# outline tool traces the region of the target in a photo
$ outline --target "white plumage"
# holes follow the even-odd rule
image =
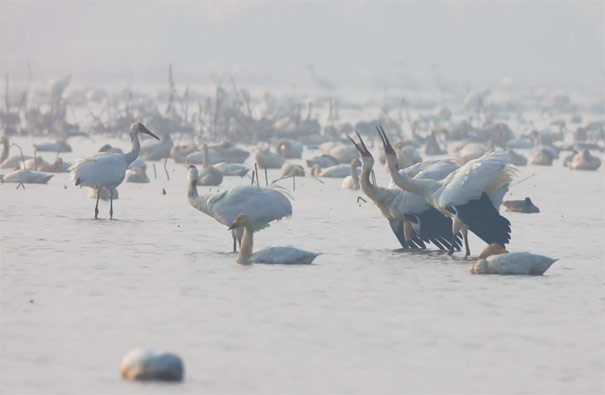
[[[71,178],[75,185],[89,186],[89,187],[113,189],[122,183],[129,164],[124,154],[114,153],[98,153],[88,157],[77,160],[70,168]]]
[[[492,244],[483,251],[478,260],[471,269],[471,273],[476,274],[490,274],[513,275],[543,275],[557,259],[555,259],[540,255],[527,252],[508,252],[503,248],[496,244]]]
[[[254,226],[250,217],[242,213],[236,217],[229,228],[230,230],[243,229],[243,237],[239,254],[236,261],[241,264],[259,263],[270,264],[310,264],[319,254],[292,247],[272,247],[253,253],[253,240]]]
[[[466,256],[470,255],[467,233],[468,228],[488,244],[497,243],[504,245],[510,241],[510,222],[498,214],[498,209],[512,179],[516,173],[516,169],[508,163],[510,159],[508,153],[491,151],[476,159],[469,161],[440,181],[424,179],[412,178],[405,173],[397,172],[397,157],[382,127],[377,129],[383,142],[388,167],[394,182],[401,188],[422,197],[443,214],[452,218],[452,235],[462,231],[465,240]]]
[[[121,375],[123,379],[130,380],[141,380],[180,381],[183,379],[184,369],[183,363],[180,357],[175,354],[169,353],[157,353],[151,350],[135,349],[124,356],[121,366]]]
[[[5,175],[0,175],[1,180],[6,183],[43,184],[47,183],[53,176],[52,174],[47,174],[29,170],[22,169],[18,169],[11,172]]]
[[[103,152],[95,154],[90,157],[77,160],[70,168],[71,178],[74,181],[75,185],[88,186],[99,190],[106,189],[110,191],[110,219],[113,215],[112,198],[114,189],[122,183],[129,165],[138,157],[140,150],[140,145],[138,133],[145,133],[157,139],[159,138],[140,123],[133,123],[130,128],[130,133],[133,146],[132,150],[128,153],[124,154],[120,153],[109,153]],[[98,218],[98,198],[95,208],[95,218]]]
[[[456,249],[459,241],[451,234],[450,229],[452,228],[451,221],[431,207],[422,197],[403,190],[395,186],[391,188],[385,188],[379,187],[370,181],[370,173],[374,164],[374,159],[358,133],[360,145],[351,140],[361,155],[363,165],[360,180],[361,189],[379,208],[384,216],[388,219],[390,226],[403,248],[418,247],[424,248],[424,242],[432,242],[440,249],[449,248],[451,244]],[[432,161],[432,164],[440,169],[432,169],[433,173],[429,172],[431,166],[416,165],[402,171],[408,177],[414,175],[418,176],[424,170],[427,176],[442,177],[448,174],[443,171],[448,167]],[[450,162],[449,171],[455,170],[456,165]]]
[[[238,186],[219,193],[198,196],[197,189],[198,172],[196,166],[189,166],[188,175],[189,183],[188,200],[191,206],[212,217],[223,225],[230,226],[239,214],[247,214],[250,218],[254,231],[260,230],[269,226],[270,222],[292,216],[292,205],[286,196],[276,189],[253,186]],[[241,243],[241,232],[236,236]]]
[[[253,253],[246,261],[246,263],[280,264],[311,264],[312,262],[319,254],[293,247],[270,247]]]
[[[467,162],[456,171],[452,173],[442,181],[438,189],[431,193],[431,199],[436,199],[441,207],[448,207],[462,205],[467,203],[472,200],[479,199],[484,191],[490,198],[494,195],[494,206],[498,209],[502,200],[502,196],[498,197],[498,191],[504,185],[510,184],[516,173],[516,169],[509,164],[510,158],[507,152],[501,151],[492,151],[476,159],[471,160]]]
[[[318,165],[314,165],[312,169],[311,174],[317,177],[334,178],[343,178],[347,177],[350,173],[350,164],[342,164],[340,165],[332,166],[327,168],[321,169]]]
[[[225,176],[238,176],[242,177],[246,175],[249,171],[248,167],[242,164],[230,163],[221,162],[214,165],[214,168],[218,170]]]

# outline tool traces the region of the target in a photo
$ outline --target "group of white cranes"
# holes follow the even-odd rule
[[[450,254],[461,249],[464,240],[466,257],[470,255],[468,230],[490,245],[482,258],[505,253],[504,247],[510,240],[511,227],[509,221],[498,213],[503,198],[516,172],[507,153],[502,151],[490,151],[459,166],[452,159],[422,162],[400,170],[397,155],[384,130],[378,125],[378,134],[383,144],[386,163],[392,181],[388,188],[380,187],[372,180],[374,159],[358,132],[358,142],[349,137],[361,157],[361,163],[355,158],[346,168],[350,175],[343,182],[343,189],[361,189],[378,207],[404,249],[426,248],[426,244],[432,244]],[[253,253],[253,233],[268,227],[270,223],[292,215],[292,206],[285,192],[275,187],[262,187],[258,185],[237,186],[218,193],[198,195],[197,185],[215,185],[221,181],[211,180],[219,172],[208,161],[208,146],[203,145],[202,173],[193,165],[188,165],[188,200],[191,206],[225,225],[232,232],[234,253],[239,243],[238,263],[311,263],[318,254],[291,247],[275,247]],[[92,187],[96,192],[95,220],[98,216],[98,201],[102,193],[108,193],[110,202],[110,218],[113,218],[113,197],[117,187],[124,179],[129,167],[138,157],[140,150],[139,133],[159,138],[140,123],[134,123],[130,128],[133,149],[128,153],[102,152],[75,162],[70,169],[72,179],[76,185]],[[490,258],[473,270],[478,273],[494,272],[500,264],[490,262],[496,258]],[[511,254],[505,260],[504,268],[517,255]],[[359,164],[363,168],[358,176]],[[527,274],[533,274],[531,267]]]
[[[399,171],[397,156],[384,130],[378,126],[378,133],[383,143],[387,165],[393,184],[390,188],[380,188],[370,182],[369,175],[374,163],[373,157],[358,133],[359,144],[350,139],[361,154],[363,165],[361,184],[362,191],[375,202],[389,222],[393,231],[405,249],[414,244],[424,247],[424,242],[429,241],[441,248],[446,248],[451,255],[458,248],[459,234],[464,237],[466,257],[470,255],[468,240],[468,229],[488,244],[496,243],[504,247],[510,240],[510,222],[499,214],[498,210],[516,170],[509,163],[509,158],[506,152],[491,151],[476,159],[470,160],[460,167],[450,160],[423,162]],[[414,243],[414,236],[420,241]]]

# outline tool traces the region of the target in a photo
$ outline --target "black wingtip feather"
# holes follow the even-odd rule
[[[452,222],[450,218],[446,217],[434,208],[430,208],[422,213],[415,216],[416,221],[413,223],[419,223],[420,229],[420,235],[423,239],[431,242],[441,250],[449,250],[451,245],[452,235]],[[460,235],[456,235],[454,238],[454,250],[460,250],[462,245],[462,240]]]
[[[488,244],[497,243],[503,246],[510,242],[511,224],[507,219],[499,214],[498,210],[494,206],[487,194],[483,193],[480,199],[473,200],[466,204],[454,207],[457,218],[471,230],[471,231]]]

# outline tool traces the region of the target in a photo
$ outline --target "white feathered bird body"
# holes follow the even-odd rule
[[[540,255],[527,252],[511,252],[509,253],[489,256],[487,259],[478,261],[478,263],[473,266],[472,273],[479,274],[523,275],[543,275],[557,259],[555,259]]]
[[[433,196],[438,196],[438,205],[442,207],[452,207],[466,204],[472,200],[480,199],[484,191],[490,198],[497,209],[500,205],[504,194],[502,188],[508,186],[516,174],[516,170],[513,166],[509,164],[510,158],[507,152],[501,151],[491,151],[479,158],[471,160],[467,162],[457,170],[441,181],[437,191],[431,194]]]
[[[246,259],[245,263],[283,264],[311,264],[312,262],[319,254],[293,247],[271,247],[256,252]]]
[[[231,225],[237,216],[241,214],[247,215],[252,220],[254,232],[268,227],[270,222],[292,216],[292,206],[288,198],[282,192],[268,188],[262,188],[250,186],[238,186],[216,194],[209,194],[201,196],[196,196],[197,194],[190,193],[188,199],[190,204],[195,208],[214,218],[222,224],[227,226]]]
[[[126,171],[130,163],[125,158],[125,154],[113,153],[98,153],[90,157],[77,160],[70,168],[71,178],[76,185],[89,186],[89,187],[114,189],[123,182]]]

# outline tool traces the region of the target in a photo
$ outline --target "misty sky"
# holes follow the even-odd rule
[[[411,2],[338,2],[328,3],[238,2],[216,3],[182,2],[10,2],[1,0],[1,71],[16,79],[25,78],[25,66],[30,60],[35,75],[40,79],[57,77],[69,72],[74,72],[74,81],[133,83],[165,81],[167,63],[173,63],[180,81],[205,82],[215,73],[229,73],[246,81],[288,83],[308,75],[308,65],[313,64],[318,74],[336,83],[338,87],[411,79],[429,79],[437,73],[442,77],[484,84],[494,83],[504,76],[527,82],[549,82],[562,85],[602,84],[604,67],[603,2],[472,3],[468,2],[423,3]]]

